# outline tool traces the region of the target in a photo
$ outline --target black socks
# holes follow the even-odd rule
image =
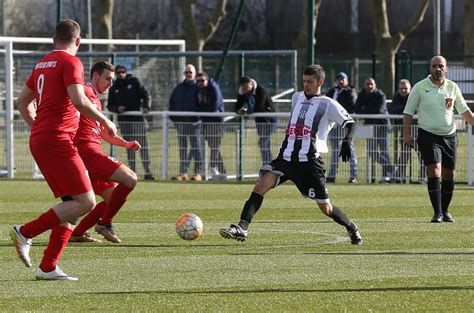
[[[451,200],[453,196],[454,186],[454,182],[453,180],[445,181],[447,180],[442,180],[441,189],[441,208],[443,213],[447,213]]]
[[[337,207],[333,205],[332,213],[331,213],[330,217],[337,223],[343,226],[347,227],[350,225],[350,221],[344,212]]]
[[[253,191],[249,198],[246,202],[242,211],[240,219],[239,225],[243,230],[247,230],[248,226],[251,222],[253,217],[259,209],[261,206],[263,201],[263,197],[260,195],[254,192]]]
[[[435,215],[440,215],[442,214],[441,205],[441,186],[440,179],[439,177],[436,177],[432,178],[428,178],[428,188],[429,196],[434,212]],[[451,200],[450,198],[449,201]]]

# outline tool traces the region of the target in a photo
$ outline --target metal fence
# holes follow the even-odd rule
[[[357,158],[358,171],[357,178],[360,183],[387,182],[387,177],[392,181],[407,182],[424,182],[424,177],[419,158],[415,150],[404,150],[401,141],[401,125],[394,123],[389,129],[379,125],[362,125],[364,115],[353,115],[359,125],[354,141]],[[206,180],[213,179],[211,151],[209,144],[213,136],[221,140],[219,150],[222,156],[227,180],[255,179],[262,162],[262,155],[259,146],[259,134],[253,117],[243,118],[232,113],[212,113],[210,114],[225,116],[225,121],[222,125],[222,132],[218,131],[207,133],[208,141],[202,138],[200,146],[203,157],[202,163],[196,166],[196,160],[191,160],[188,172],[190,177],[195,173],[203,175]],[[167,180],[180,173],[180,161],[179,138],[175,124],[168,119],[171,114],[196,115],[196,113],[176,112],[150,112],[153,119],[147,126],[148,152],[152,173],[161,180]],[[24,122],[17,117],[14,122],[14,178],[38,178],[28,145],[29,137],[29,129]],[[472,153],[473,141],[472,128],[461,119],[457,119],[459,141],[456,180],[459,182],[472,183]],[[290,113],[273,113],[278,119],[275,131],[271,133],[271,151],[273,159],[278,154],[280,145],[284,137]],[[0,161],[0,176],[6,177],[6,155],[5,128],[0,127]],[[115,156],[124,163],[128,165],[126,149],[119,147],[112,147],[104,142],[104,150]],[[339,168],[335,182],[347,182],[351,176],[349,163],[339,162]],[[328,140],[329,153],[322,156],[328,171],[331,165],[331,140]],[[136,172],[143,178],[144,170],[138,152],[136,158]],[[201,123],[197,125],[190,124],[190,128],[198,128],[197,135],[202,136],[203,128],[212,124]],[[401,116],[388,115],[379,118],[389,118],[393,121],[400,121]],[[336,131],[337,148],[344,134]],[[415,136],[418,131],[414,124],[412,132]],[[4,117],[0,114],[0,124],[4,124]],[[184,154],[190,156],[189,150]],[[386,157],[388,164],[383,160]]]

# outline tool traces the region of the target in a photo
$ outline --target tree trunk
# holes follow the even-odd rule
[[[376,39],[376,48],[377,56],[380,60],[382,73],[381,72],[382,83],[378,84],[381,90],[383,90],[387,97],[392,97],[395,89],[395,54],[403,41],[409,33],[415,29],[422,21],[429,5],[428,0],[420,0],[419,4],[414,16],[404,28],[404,29],[393,36],[390,33],[386,0],[372,0],[372,15],[374,22],[374,31]]]
[[[227,0],[217,0],[212,13],[209,19],[201,21],[201,22],[205,23],[206,27],[204,27],[202,32],[199,32],[196,23],[193,12],[193,7],[196,3],[196,0],[178,0],[177,3],[181,11],[183,20],[183,32],[184,30],[183,38],[186,40],[187,50],[192,51],[203,51],[205,45],[212,37],[216,31],[222,19],[226,15],[225,8]],[[203,68],[202,63],[202,57],[190,57],[186,62],[194,64],[198,72],[201,72]]]
[[[298,84],[296,85],[300,86],[301,74],[308,64],[307,63],[307,59],[308,49],[307,45],[308,41],[307,39],[308,35],[308,14],[311,14],[308,11],[308,0],[303,0],[300,32],[293,44],[294,49],[297,50],[298,65],[297,74],[298,72],[297,78]],[[313,23],[315,28],[316,33],[317,24],[317,20],[321,3],[321,0],[311,0],[314,1]],[[316,42],[316,38],[313,38],[313,46]]]
[[[464,62],[465,66],[470,67],[474,67],[474,40],[472,40],[472,35],[474,32],[474,3],[471,1],[464,1],[464,9],[463,26],[462,33],[463,31],[464,47],[464,55],[470,55],[470,57],[465,57]]]
[[[95,29],[97,38],[113,39],[113,14],[114,0],[97,0],[97,15]],[[112,51],[114,48],[114,46],[110,44],[108,45],[99,45],[95,47],[97,51],[98,50]]]

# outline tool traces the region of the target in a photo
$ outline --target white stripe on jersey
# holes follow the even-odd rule
[[[292,102],[292,110],[290,120],[286,132],[286,137],[283,143],[280,153],[281,157],[288,161],[297,158],[300,162],[304,162],[308,161],[309,157],[318,157],[320,153],[327,153],[328,149],[326,143],[327,135],[334,125],[336,123],[343,126],[347,123],[354,123],[354,121],[342,106],[336,101],[327,97],[323,96],[314,97],[308,100],[303,92],[298,92],[293,95]]]

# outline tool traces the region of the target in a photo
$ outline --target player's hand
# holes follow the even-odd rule
[[[135,151],[139,151],[141,148],[141,146],[138,141],[132,141],[127,143],[127,148]]]
[[[106,130],[109,135],[109,136],[114,137],[117,135],[117,130],[116,126],[111,120],[107,119],[106,119],[104,124],[103,126],[105,130]]]
[[[351,146],[350,148],[351,140],[349,139],[344,139],[341,144],[341,147],[339,157],[343,158],[342,159],[342,162],[347,162],[350,160],[351,156]]]
[[[148,109],[150,108],[143,108],[143,112],[144,114],[148,114],[150,110]]]
[[[117,112],[119,113],[123,113],[125,111],[126,107],[127,106],[123,106],[121,105],[117,107]]]

